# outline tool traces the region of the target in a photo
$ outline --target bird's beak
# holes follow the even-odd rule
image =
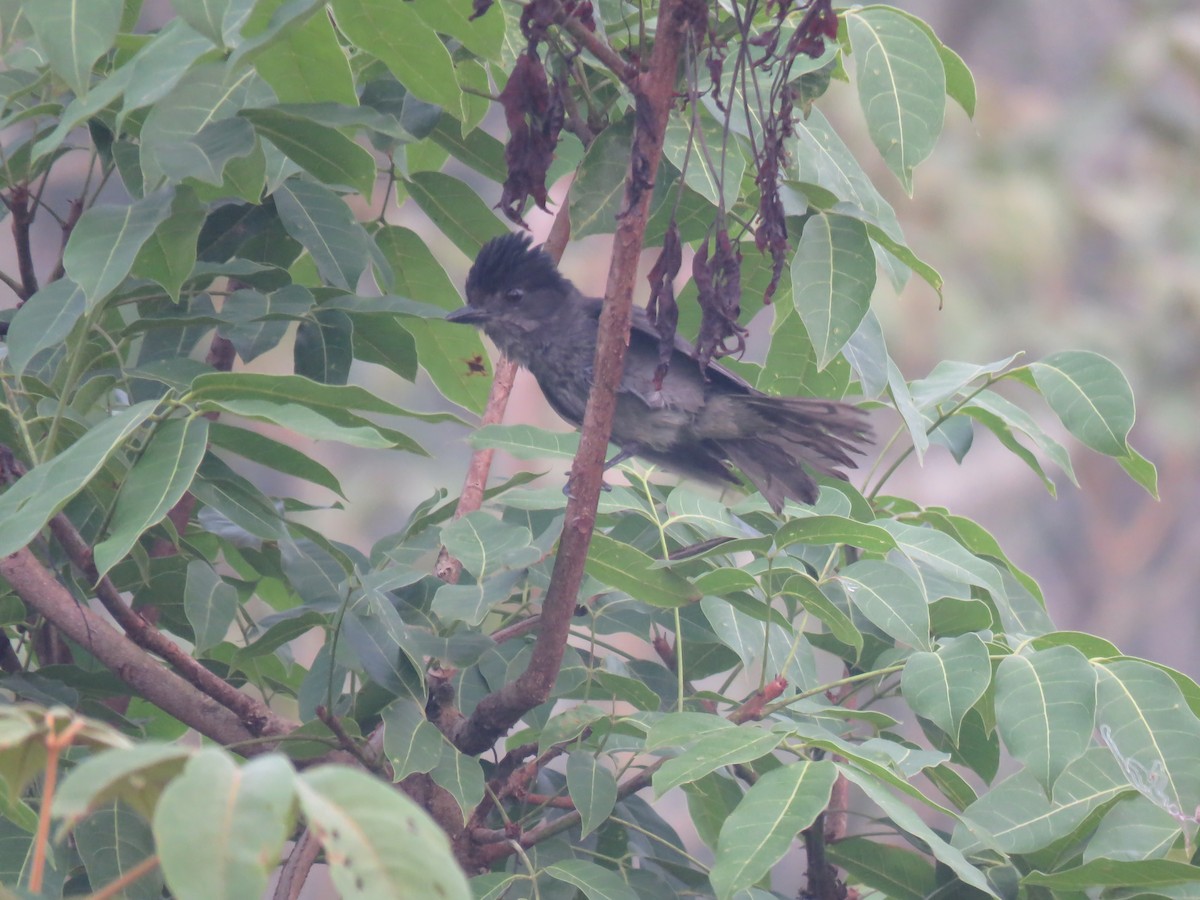
[[[490,314],[485,310],[476,307],[468,306],[464,306],[450,313],[445,317],[445,321],[457,323],[476,325],[482,325],[490,319]]]

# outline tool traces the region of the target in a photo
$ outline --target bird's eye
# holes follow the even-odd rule
[[[521,288],[512,288],[506,292],[505,296],[508,301],[512,303],[517,303],[524,297],[524,290]]]

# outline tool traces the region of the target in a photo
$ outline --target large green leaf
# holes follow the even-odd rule
[[[244,109],[238,114],[250,121],[260,136],[269,140],[281,151],[317,180],[331,186],[344,186],[352,188],[369,200],[376,177],[376,164],[372,155],[338,130],[321,124],[310,118],[277,108]]]
[[[437,766],[442,756],[444,739],[436,727],[426,719],[423,707],[415,701],[401,698],[388,705],[381,714],[384,731],[383,743],[384,751],[392,765],[395,779],[400,780],[415,772],[427,773]]]
[[[883,7],[870,7],[847,15],[845,19],[855,62],[859,98],[872,140],[888,165],[908,193],[912,194],[912,169],[931,153],[943,126],[946,86],[945,71],[936,48],[925,31],[899,12]]]
[[[299,178],[289,178],[273,195],[280,218],[287,232],[309,251],[321,275],[329,284],[350,291],[356,290],[359,279],[370,263],[370,237],[356,220],[344,201],[327,187]]]
[[[1090,448],[1110,456],[1123,457],[1129,453],[1127,438],[1134,421],[1134,404],[1132,392],[1124,375],[1114,363],[1097,353],[1075,350],[1056,353],[1028,367],[1039,389],[1051,407],[1069,431]]]
[[[784,735],[752,726],[743,726],[710,732],[687,744],[676,755],[669,759],[654,773],[653,784],[656,796],[660,797],[674,787],[697,780],[723,767],[754,761],[772,752],[783,739]]]
[[[1123,861],[1104,859],[1097,859],[1082,865],[1052,873],[1032,872],[1023,878],[1022,883],[1042,886],[1063,891],[1079,891],[1096,887],[1128,887],[1138,889],[1138,896],[1145,896],[1153,888],[1180,885],[1200,886],[1200,867],[1176,860]]]
[[[197,259],[197,243],[207,210],[193,191],[181,187],[175,191],[170,214],[158,224],[152,235],[145,242],[135,258],[132,268],[133,275],[157,281],[174,301],[178,301],[182,285],[192,274]]]
[[[413,4],[392,2],[388,0],[334,0],[332,7],[338,27],[353,43],[382,60],[401,83],[416,96],[450,110],[459,110],[460,92],[450,54],[435,31],[424,22]]]
[[[78,96],[85,96],[89,91],[92,66],[98,58],[109,50],[118,32],[123,6],[122,0],[39,0],[21,5],[32,26],[52,70],[64,80]]]
[[[1195,765],[1196,746],[1200,746],[1200,721],[1185,703],[1179,688],[1169,675],[1153,665],[1133,659],[1124,659],[1097,666],[1098,684],[1096,720],[1101,739],[1121,765],[1130,783],[1152,802],[1176,816],[1192,815],[1200,805],[1200,768]]]
[[[5,343],[8,350],[8,362],[15,374],[20,375],[39,352],[59,345],[65,340],[85,312],[86,300],[84,290],[68,278],[62,278],[43,287],[21,306],[12,319]]]
[[[890,845],[865,837],[849,837],[827,845],[826,851],[831,862],[843,869],[854,879],[881,892],[892,900],[923,900],[937,889],[936,869],[926,857],[905,848]]]
[[[207,444],[209,421],[202,417],[169,420],[156,430],[150,442],[123,480],[110,524],[108,537],[95,546],[95,562],[99,574],[103,575],[129,552],[143,532],[163,519],[189,488],[204,455]]]
[[[815,349],[818,369],[824,369],[838,354],[857,329],[867,311],[875,284],[876,263],[864,225],[856,219],[819,212],[807,221],[791,264],[793,300]]]
[[[465,181],[440,172],[413,172],[406,184],[411,197],[441,231],[468,257],[474,257],[486,241],[507,233],[507,229],[494,212]]]
[[[909,657],[903,671],[901,684],[903,695],[916,713],[931,721],[957,743],[962,719],[982,696],[991,682],[991,670],[986,646],[976,634],[971,633],[942,641],[936,652],[918,652]]]
[[[473,900],[467,881],[450,850],[450,841],[427,813],[392,785],[357,770],[336,766],[324,766],[302,774],[295,785],[306,821],[326,850],[332,880],[342,895],[369,900],[394,900],[403,896],[460,900]]]
[[[1061,646],[1026,654],[1009,656],[1001,661],[997,670],[995,706],[997,726],[1008,749],[1049,792],[1060,773],[1091,746],[1095,726],[1096,696],[1095,672],[1085,656],[1074,647]]]
[[[188,562],[183,602],[184,611],[193,629],[196,648],[198,654],[213,647],[223,641],[237,613],[238,607],[237,590],[214,571],[213,567],[202,558]]]
[[[620,873],[603,867],[592,861],[580,859],[568,859],[553,863],[545,868],[544,873],[554,879],[571,885],[577,888],[590,900],[638,900],[639,895],[622,877]]]
[[[873,623],[890,636],[901,642],[917,649],[925,650],[929,649],[929,609],[919,587],[908,574],[896,566],[880,560],[862,560],[844,568],[839,577],[846,589],[851,604]]]
[[[618,795],[616,778],[596,755],[582,750],[569,752],[567,758],[566,775],[568,791],[575,806],[581,817],[581,836],[585,837],[599,826],[611,814]]]
[[[727,900],[762,879],[788,851],[800,831],[810,826],[829,801],[837,770],[830,761],[797,761],[782,766],[762,776],[748,791],[722,827],[710,880],[718,899]]]
[[[653,606],[678,607],[700,599],[700,592],[685,579],[668,569],[655,567],[653,559],[632,546],[600,533],[595,533],[592,537],[586,568],[587,573],[602,583],[628,594],[632,597]]]
[[[116,880],[155,854],[156,850],[149,824],[124,804],[115,803],[97,810],[74,829],[73,837],[87,872],[89,882],[93,885],[104,886]],[[163,888],[163,876],[156,866],[154,871],[147,873],[125,888],[124,895],[128,900],[160,900]]]
[[[255,54],[254,65],[259,74],[270,84],[281,103],[338,103],[353,106],[358,103],[353,77],[347,56],[327,15],[319,14],[310,17],[297,27],[288,29]]]
[[[1105,747],[1093,747],[1061,772],[1050,798],[1030,770],[1023,770],[995,785],[962,812],[963,823],[956,827],[952,844],[969,854],[989,847],[1011,854],[1031,853],[1071,834],[1094,810],[1132,790],[1118,763]]]
[[[56,513],[60,511],[103,467],[106,462],[129,438],[156,409],[156,401],[144,401],[119,412],[89,430],[69,448],[30,470],[0,497],[0,556],[7,556],[27,545]]]
[[[162,869],[173,895],[185,900],[208,900],[215,897],[260,896],[266,889],[269,875],[278,863],[286,840],[293,830],[296,774],[284,756],[273,754],[258,757],[239,765],[221,748],[207,748],[192,756],[183,771],[163,792],[153,818],[154,834]]]
[[[129,204],[94,206],[83,213],[71,234],[63,255],[63,264],[66,272],[83,290],[90,310],[116,290],[130,272],[140,251],[171,211],[174,191],[163,190]]]

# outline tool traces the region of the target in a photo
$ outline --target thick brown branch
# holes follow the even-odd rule
[[[36,212],[30,201],[29,189],[22,183],[13,188],[7,199],[7,204],[12,218],[11,224],[20,277],[20,288],[18,292],[21,300],[26,300],[38,291],[38,282],[33,261],[31,242],[31,231]]]
[[[59,513],[50,522],[51,531],[73,563],[95,587],[98,599],[134,643],[164,659],[189,683],[235,714],[253,736],[285,735],[297,726],[279,717],[264,704],[234,687],[207,669],[130,607],[107,577],[99,578],[91,549],[65,514]]]
[[[565,523],[550,583],[543,602],[541,626],[527,669],[516,679],[483,699],[451,738],[463,753],[480,753],[492,746],[525,712],[546,701],[559,671],[593,530],[603,468],[630,329],[633,288],[645,232],[654,174],[659,166],[669,111],[673,102],[680,53],[688,30],[702,20],[707,8],[696,0],[664,0],[659,9],[659,25],[648,71],[638,76],[633,87],[638,109],[630,166],[625,181],[624,199],[615,238],[595,358],[594,379],[582,427],[580,447],[573,465]]]
[[[55,625],[61,632],[86,649],[136,693],[202,734],[222,744],[229,745],[252,740],[255,736],[234,713],[162,666],[115,629],[108,621],[77,602],[27,547],[0,560],[0,573],[25,603]],[[265,744],[250,742],[242,753],[251,754],[270,749]]]

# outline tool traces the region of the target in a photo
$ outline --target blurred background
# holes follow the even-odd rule
[[[1051,4],[1025,0],[966,4],[960,0],[901,0],[897,5],[925,19],[973,70],[980,94],[974,121],[950,102],[944,134],[933,155],[916,172],[914,198],[906,197],[867,139],[853,89],[836,81],[821,105],[898,212],[910,246],[945,277],[945,305],[917,278],[897,297],[881,282],[875,301],[892,353],[909,379],[923,377],[940,358],[985,363],[1023,349],[1030,360],[1067,348],[1091,349],[1111,357],[1130,378],[1139,408],[1131,442],[1159,467],[1161,501],[1153,501],[1111,461],[1083,451],[1054,423],[1045,423],[1072,448],[1080,488],[1057,474],[1058,499],[1049,496],[1036,475],[984,433],[960,466],[941,448],[900,468],[888,490],[977,519],[997,537],[1012,559],[1040,581],[1056,624],[1105,636],[1129,653],[1153,658],[1200,678],[1200,661],[1191,646],[1200,634],[1200,527],[1188,511],[1200,507],[1200,130],[1200,5],[1184,0],[1073,0]],[[448,431],[413,433],[432,454],[428,459],[319,444],[309,448],[340,476],[350,502],[308,516],[331,537],[367,549],[375,539],[400,527],[413,506],[442,485],[457,495],[469,451],[467,427],[448,445]],[[594,238],[571,246],[562,267],[586,292],[601,292],[607,269],[607,244]],[[352,377],[403,404],[426,409],[445,407],[427,381],[413,386],[367,365]],[[470,262],[432,230],[410,202],[390,217],[430,236],[434,251],[460,286]],[[564,427],[546,407],[532,381],[522,375],[506,420]],[[245,466],[263,488],[327,506],[332,496],[303,485],[280,484]],[[50,266],[58,248],[57,228],[44,219],[42,266]],[[149,0],[144,26],[172,15],[168,3]],[[254,364],[278,370],[291,364],[289,347]],[[539,240],[549,231],[550,217],[535,211],[529,220]],[[0,266],[13,270],[11,241],[0,241]],[[518,465],[498,454],[495,475],[504,476]],[[498,185],[480,187],[488,203],[498,200]],[[565,463],[541,466],[560,482]],[[564,199],[567,184],[558,184],[553,197]],[[72,196],[63,184],[57,204]],[[111,199],[122,199],[115,178]]]

